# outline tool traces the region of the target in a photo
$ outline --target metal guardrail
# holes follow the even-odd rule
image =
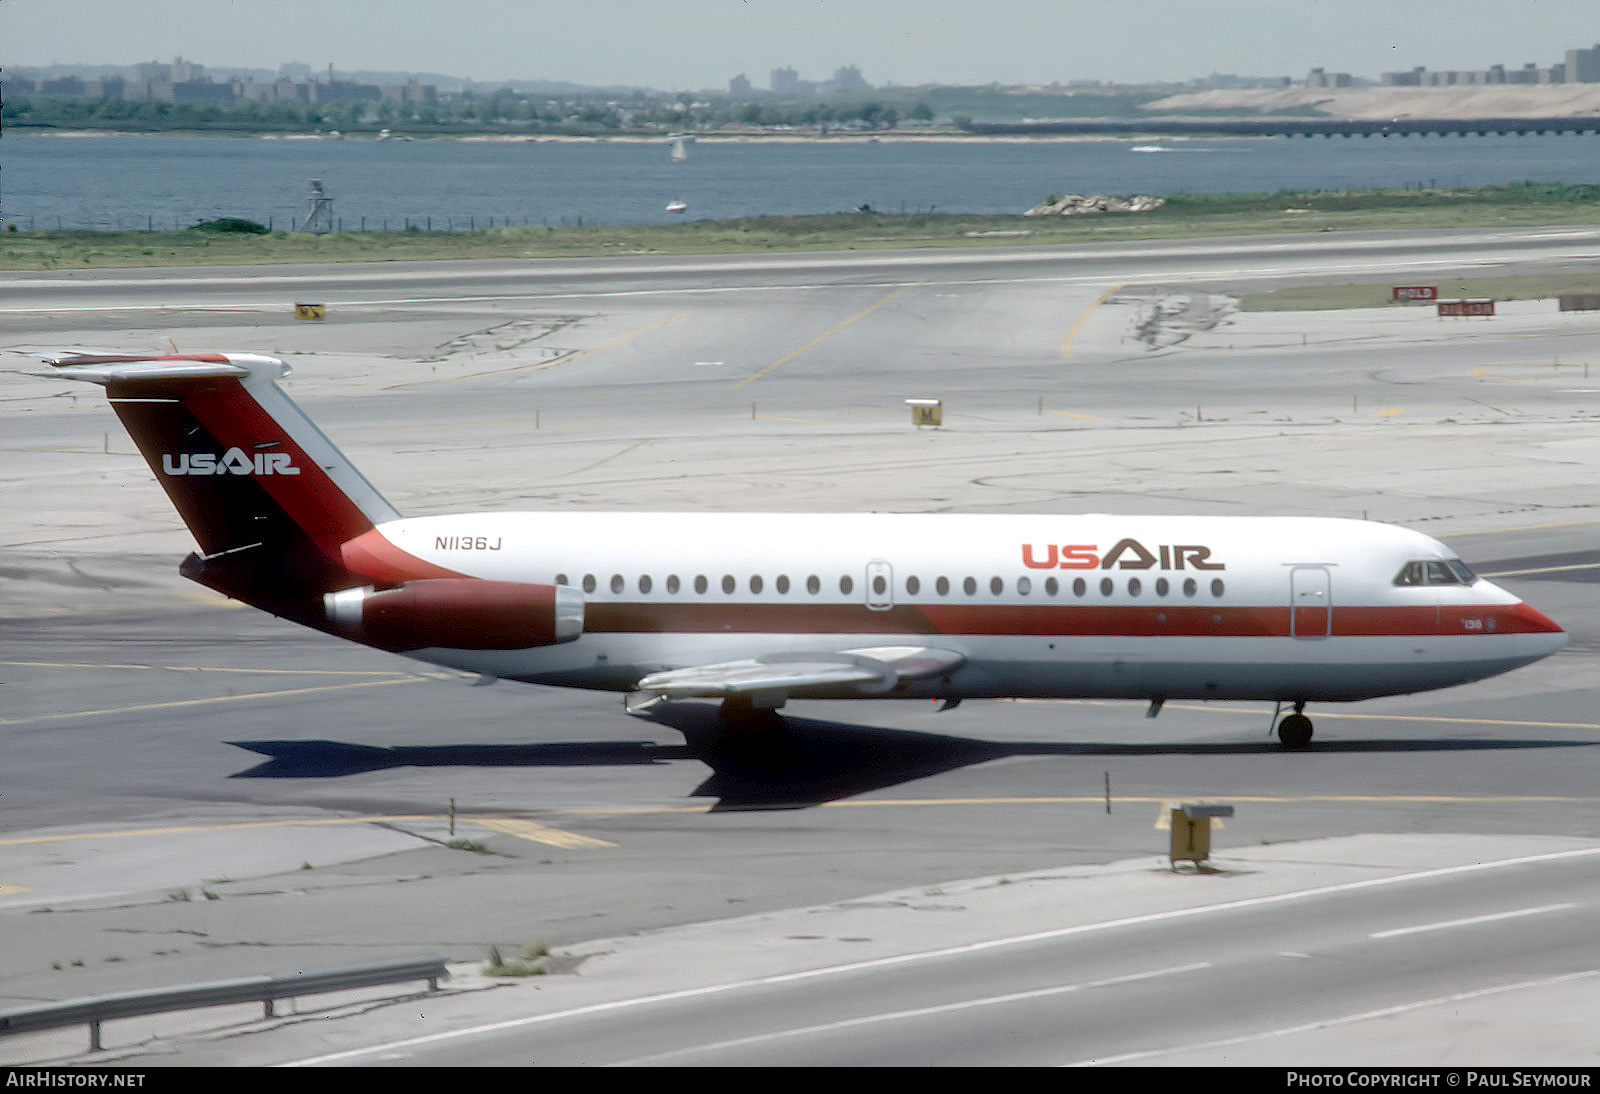
[[[439,981],[449,976],[443,956],[418,959],[404,959],[301,973],[268,975],[177,987],[98,996],[0,1012],[0,1035],[48,1030],[87,1022],[90,1032],[90,1051],[101,1051],[101,1024],[108,1020],[250,1002],[262,1002],[266,1019],[275,1016],[274,1003],[280,999],[416,980],[427,980],[429,991],[437,991]]]

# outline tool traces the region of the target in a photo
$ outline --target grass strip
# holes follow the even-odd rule
[[[87,268],[640,255],[671,255],[1063,244],[1116,240],[1351,231],[1545,227],[1556,225],[1600,225],[1600,187],[1525,183],[1506,186],[1435,190],[1282,191],[1270,194],[1177,194],[1154,212],[1053,218],[1000,215],[846,213],[691,221],[655,226],[510,227],[467,232],[422,231],[258,234],[199,230],[161,231],[0,231],[0,269],[25,270]]]

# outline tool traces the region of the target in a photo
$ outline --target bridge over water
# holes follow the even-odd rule
[[[1012,122],[969,122],[963,127],[970,133],[988,135],[1227,136],[1383,137],[1497,135],[1591,134],[1600,133],[1600,115],[1588,116],[1447,118],[1404,117],[1389,119],[1345,119],[1308,117],[1195,118],[1191,117],[1158,117],[1135,119],[1067,119]]]

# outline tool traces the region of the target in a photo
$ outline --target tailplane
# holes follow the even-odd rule
[[[343,565],[340,545],[399,515],[276,383],[290,368],[277,358],[250,354],[202,354],[163,356],[78,355],[48,358],[53,371],[42,374],[99,384],[200,547],[179,568],[185,576],[233,598],[311,626],[326,629],[323,595],[365,583]]]

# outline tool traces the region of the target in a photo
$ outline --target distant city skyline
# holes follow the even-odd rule
[[[8,65],[121,64],[186,58],[212,68],[276,68],[297,61],[314,70],[432,72],[482,81],[541,80],[675,90],[721,90],[739,73],[764,88],[773,69],[793,69],[805,80],[823,80],[843,66],[855,66],[870,85],[1182,82],[1214,73],[1301,78],[1317,67],[1367,78],[1414,67],[1466,69],[1558,63],[1567,50],[1600,42],[1600,13],[1592,0],[1416,0],[1405,6],[1386,0],[1130,0],[1006,0],[982,6],[959,0],[594,0],[581,5],[547,0],[454,0],[251,0],[5,0],[0,3],[0,33]]]

